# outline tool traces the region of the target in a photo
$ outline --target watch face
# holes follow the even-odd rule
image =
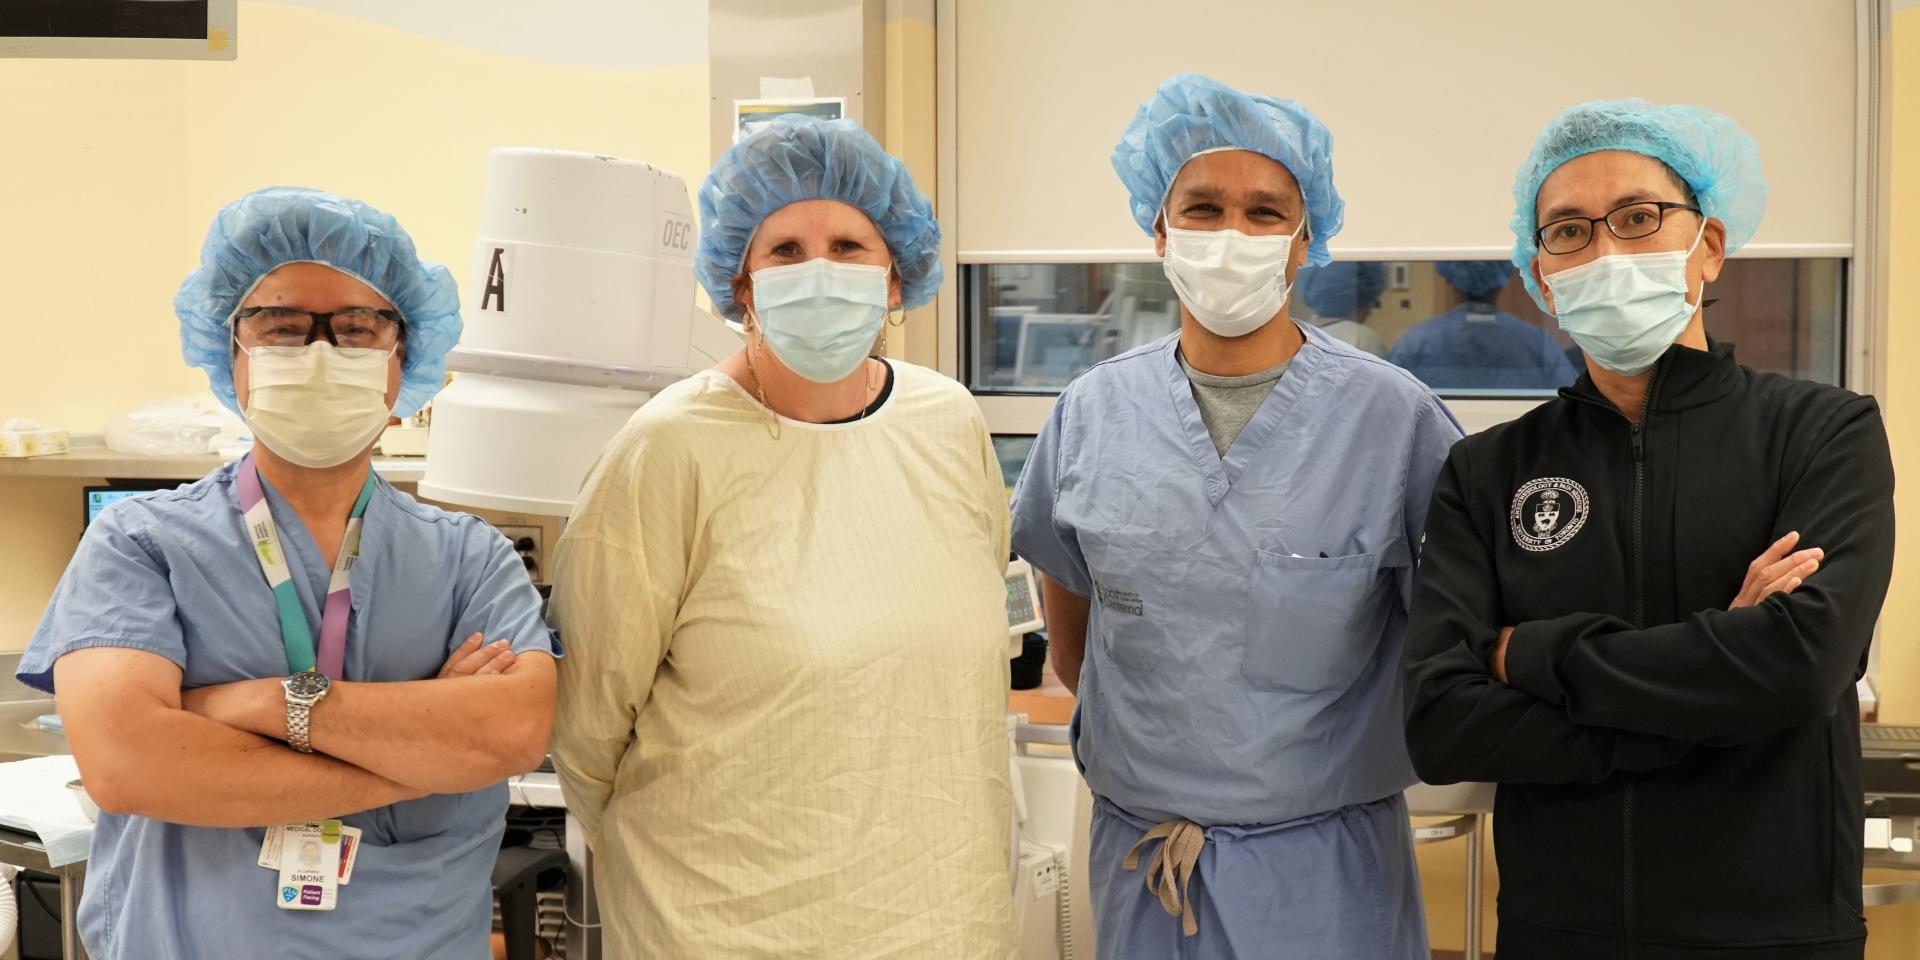
[[[284,682],[289,694],[302,698],[318,697],[329,688],[329,679],[323,674],[309,671],[293,675]]]

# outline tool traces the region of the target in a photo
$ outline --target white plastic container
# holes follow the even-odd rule
[[[82,781],[77,779],[68,782],[67,787],[74,795],[77,803],[89,822],[97,822],[101,810],[84,788]]]
[[[497,148],[489,154],[481,223],[463,296],[463,349],[633,368],[687,371],[688,319],[695,298],[691,262],[696,235],[687,185],[679,175],[642,162],[582,153],[530,148]]]
[[[691,354],[695,283],[690,266],[696,235],[686,183],[677,175],[645,163],[597,155],[529,148],[498,148],[489,154],[482,218],[470,274],[463,289],[465,333],[448,360],[456,379],[436,398],[420,495],[449,504],[560,517],[568,513],[586,473],[606,443],[653,393],[709,362]]]
[[[453,505],[544,516],[568,516],[584,479],[600,451],[651,394],[634,391],[536,382],[463,373],[436,400],[425,476],[417,489],[422,496]]]
[[[69,449],[69,436],[67,431],[43,428],[38,424],[28,420],[16,418],[0,425],[0,457],[17,458],[57,455],[67,453]]]

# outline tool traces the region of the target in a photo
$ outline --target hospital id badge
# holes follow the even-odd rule
[[[280,908],[290,910],[332,910],[336,907],[341,865],[343,830],[339,820],[322,821],[286,825],[283,829],[275,900]]]
[[[361,844],[362,829],[344,825],[341,829],[341,850],[339,870],[339,885],[349,886]],[[285,831],[289,830],[289,825],[274,825],[265,828],[262,848],[258,861],[259,866],[277,871],[281,864]],[[314,827],[318,828],[318,822],[313,822]],[[301,824],[296,824],[292,827],[299,828]]]
[[[339,885],[346,886],[350,883],[361,844],[362,829],[344,825],[341,829],[341,851],[339,869]],[[275,825],[265,828],[262,847],[258,862],[258,866],[277,871],[281,866],[284,836],[290,825]],[[318,822],[313,822],[312,826],[319,827]],[[297,829],[302,824],[294,824]]]

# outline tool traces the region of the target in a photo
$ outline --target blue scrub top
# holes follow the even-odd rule
[[[1435,396],[1406,373],[1310,327],[1306,343],[1223,459],[1216,452],[1176,357],[1177,334],[1095,366],[1064,391],[1032,450],[1014,499],[1013,542],[1016,552],[1061,586],[1092,601],[1075,724],[1075,750],[1092,792],[1147,820],[1184,818],[1206,826],[1271,824],[1388,797],[1415,781],[1402,735],[1401,653],[1415,561],[1433,480],[1461,429]]]
[[[488,953],[491,906],[490,874],[503,834],[508,789],[500,784],[477,792],[427,797],[341,818],[365,832],[351,884],[341,888],[335,912],[288,911],[274,906],[278,874],[257,865],[264,830],[190,827],[137,816],[99,817],[79,919],[82,937],[95,960],[193,960],[216,957],[474,959]],[[186,688],[287,674],[275,605],[246,536],[231,463],[192,485],[117,502],[90,525],[19,666],[19,680],[52,693],[52,665],[66,652],[91,647],[129,647],[163,656],[183,668]],[[349,571],[352,599],[344,673],[350,681],[404,681],[434,677],[454,647],[474,632],[511,640],[515,651],[559,652],[523,564],[505,537],[476,518],[424,506],[381,481],[365,513],[359,561]],[[316,638],[330,570],[293,508],[268,484],[266,497],[296,575],[293,582]]]
[[[1466,304],[1415,325],[1401,336],[1387,355],[1389,362],[1399,365],[1435,389],[1465,389],[1554,390],[1571,384],[1578,374],[1551,333],[1510,314]]]

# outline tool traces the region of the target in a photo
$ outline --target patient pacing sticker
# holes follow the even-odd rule
[[[1589,515],[1589,496],[1579,483],[1567,478],[1551,477],[1533,480],[1522,486],[1515,494],[1510,511],[1511,533],[1517,545],[1530,552],[1546,552],[1564,545],[1578,533]]]

